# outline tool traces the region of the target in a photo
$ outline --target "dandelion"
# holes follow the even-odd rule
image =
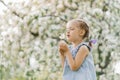
[[[58,37],[61,39],[65,39],[65,34],[62,34]]]

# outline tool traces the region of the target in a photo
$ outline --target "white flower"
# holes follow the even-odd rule
[[[99,8],[95,8],[94,10],[93,8],[93,12],[92,10],[93,14],[97,14],[96,13],[100,15],[103,15],[103,11]]]
[[[38,40],[37,40],[34,42],[35,46],[39,46],[40,45],[40,41]]]
[[[109,17],[110,19],[111,15],[110,11],[106,11],[106,12],[105,14],[108,19]]]
[[[20,51],[22,52],[19,52],[19,56],[22,57],[24,56],[24,52]]]
[[[14,27],[13,30],[14,34],[17,35],[21,35],[21,34],[18,27]]]
[[[5,31],[2,31],[1,34],[4,38],[7,34],[8,35],[9,34]]]
[[[118,61],[114,67],[114,71],[116,74],[120,74],[120,61]]]
[[[34,56],[30,57],[30,66],[33,70],[34,69],[38,68],[38,63]]]

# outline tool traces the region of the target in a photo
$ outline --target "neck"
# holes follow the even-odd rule
[[[73,42],[72,43],[72,44],[74,48],[78,46],[80,43],[84,41],[84,40],[81,39]]]

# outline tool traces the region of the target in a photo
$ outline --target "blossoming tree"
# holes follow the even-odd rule
[[[0,4],[1,2],[7,9],[2,12],[5,14],[1,14],[0,17],[1,21],[0,22],[0,78],[3,80],[27,80],[25,79],[32,80],[61,80],[62,74],[62,70],[58,54],[57,46],[59,41],[61,37],[64,37],[65,27],[67,21],[74,18],[81,18],[85,20],[87,20],[86,21],[90,27],[91,32],[90,35],[90,39],[97,39],[97,44],[94,45],[92,53],[94,57],[97,76],[98,80],[119,80],[120,76],[119,75],[119,71],[115,71],[116,69],[119,70],[117,66],[113,67],[120,59],[120,36],[120,26],[120,1],[118,0],[28,0],[21,2],[17,3],[5,3],[4,0],[0,0]]]

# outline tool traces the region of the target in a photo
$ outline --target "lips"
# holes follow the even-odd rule
[[[70,36],[71,35],[67,35],[68,39]]]

